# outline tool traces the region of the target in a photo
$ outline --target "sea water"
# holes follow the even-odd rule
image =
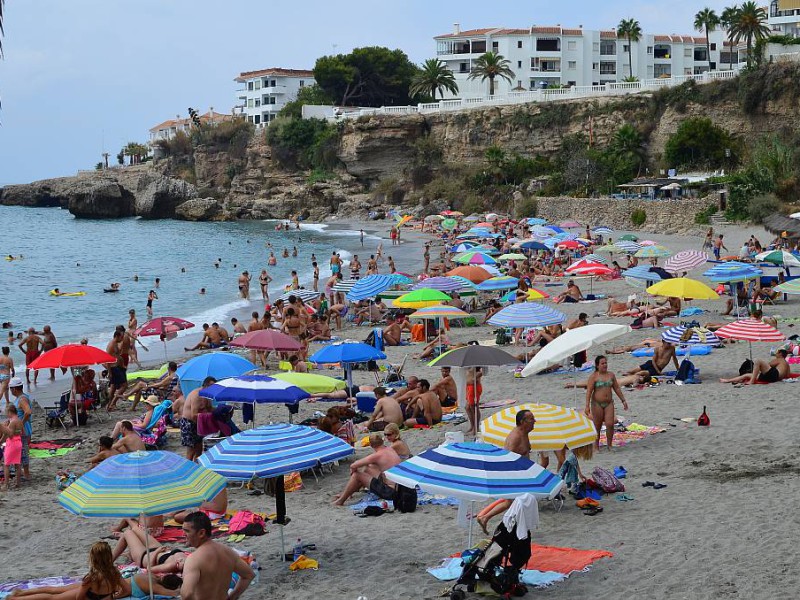
[[[263,311],[258,275],[264,267],[273,279],[269,287],[271,299],[277,297],[291,281],[290,270],[297,270],[301,284],[311,287],[312,277],[311,255],[315,253],[320,270],[320,288],[330,274],[329,262],[332,251],[339,251],[344,261],[361,250],[359,231],[319,224],[302,225],[300,230],[275,231],[276,221],[198,222],[137,219],[98,220],[76,219],[68,211],[55,208],[0,207],[3,234],[0,240],[0,322],[12,322],[14,332],[51,325],[61,344],[87,337],[91,343],[106,344],[115,324],[127,324],[129,308],[136,309],[139,325],[147,321],[146,304],[148,292],[153,288],[158,296],[153,308],[155,316],[177,316],[197,324],[215,321],[228,328],[229,316],[249,309]],[[245,269],[251,274],[250,303],[239,297],[237,278]],[[52,296],[49,292],[56,287],[62,292],[85,292],[84,297]],[[367,234],[364,252],[372,252],[379,241]],[[113,281],[121,284],[119,293],[103,293]],[[267,266],[270,249],[276,254],[277,266]],[[298,257],[292,257],[293,246],[298,249]],[[283,249],[289,250],[289,258],[282,257]],[[159,288],[155,287],[155,278],[160,278]],[[9,255],[22,258],[5,260]]]

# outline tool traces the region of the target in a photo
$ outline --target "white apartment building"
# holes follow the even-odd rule
[[[170,139],[176,135],[179,131],[189,135],[193,124],[189,118],[183,118],[178,114],[174,119],[167,120],[149,129],[149,141],[151,144],[160,139]],[[199,115],[200,122],[210,125],[215,125],[224,121],[228,121],[234,118],[233,114],[216,113],[212,106],[207,113]]]
[[[314,85],[313,72],[309,70],[303,70],[279,68],[270,68],[257,71],[243,72],[234,80],[244,86],[237,90],[238,105],[234,108],[238,113],[243,114],[257,127],[262,127],[275,118],[280,110],[289,102],[295,100],[301,87]]]
[[[787,35],[795,37],[800,37],[800,0],[772,0],[769,6],[769,14],[768,21],[770,29],[777,35]]]
[[[515,76],[511,84],[502,79],[495,79],[495,95],[556,85],[587,86],[621,81],[631,73],[627,41],[612,31],[572,28],[533,26],[526,29],[488,28],[464,31],[456,24],[452,33],[436,36],[437,55],[455,75],[459,90],[458,97],[475,97],[488,95],[488,82],[468,79],[476,59],[486,52],[497,52],[509,61]],[[734,69],[739,69],[739,60],[745,60],[737,48],[731,53],[723,31],[711,32],[711,59],[709,64],[706,37],[643,34],[640,40],[632,44],[632,74],[640,80],[699,74],[709,70],[728,70],[731,57]]]

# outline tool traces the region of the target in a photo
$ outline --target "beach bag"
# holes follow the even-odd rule
[[[739,369],[739,375],[743,375],[748,374],[753,372],[754,364],[751,359],[746,359],[742,364]]]
[[[423,324],[416,324],[412,326],[411,333],[411,340],[414,342],[425,342],[425,328]]]
[[[698,426],[710,426],[710,419],[706,411],[706,405],[705,407],[704,405],[702,414],[699,416],[697,422]]]
[[[694,383],[695,379],[696,369],[693,363],[687,359],[684,359],[681,363],[675,377],[675,381],[681,381],[687,383]]]
[[[263,517],[250,511],[244,510],[236,513],[230,521],[229,526],[229,532],[232,534],[242,534],[248,536],[259,536],[265,534],[265,522]]]
[[[416,488],[410,488],[397,484],[394,495],[393,501],[395,509],[402,513],[406,513],[415,512],[418,500]]]
[[[510,341],[505,328],[501,328],[494,331],[496,336],[495,341],[497,346],[506,345]]]
[[[624,492],[625,488],[621,481],[609,470],[596,466],[592,473],[592,477],[595,483],[599,485],[602,490],[607,493]]]

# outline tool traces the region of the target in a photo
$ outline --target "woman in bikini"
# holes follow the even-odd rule
[[[259,279],[260,289],[261,287],[262,298],[265,302],[269,302],[269,289],[268,291],[269,284],[272,280],[271,276],[267,272],[265,269],[262,269]]]
[[[92,545],[89,554],[89,571],[80,582],[60,587],[44,587],[27,590],[15,590],[10,597],[17,598],[25,598],[29,600],[74,600],[78,599],[97,600],[111,600],[122,595],[124,587],[123,579],[115,566],[110,546],[105,542],[98,542]]]
[[[182,550],[169,548],[158,544],[152,537],[145,535],[145,531],[139,525],[131,523],[130,527],[122,532],[112,556],[115,562],[127,549],[132,559],[140,568],[148,569],[154,574],[174,573],[182,571],[186,556]]]
[[[619,397],[622,402],[624,410],[628,410],[628,405],[615,375],[608,371],[608,361],[604,355],[600,355],[595,358],[595,372],[588,378],[586,397],[585,414],[591,418],[597,431],[596,446],[599,451],[599,443],[601,427],[605,424],[608,450],[611,450],[613,443],[615,416],[615,411],[612,391]]]

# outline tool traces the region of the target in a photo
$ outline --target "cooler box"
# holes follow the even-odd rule
[[[357,408],[360,412],[367,413],[371,413],[374,411],[377,401],[374,392],[359,392],[356,394]]]

